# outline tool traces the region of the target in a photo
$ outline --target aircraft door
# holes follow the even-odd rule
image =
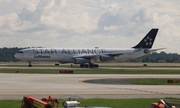
[[[28,52],[27,50],[28,56],[32,56],[32,51],[30,49]]]

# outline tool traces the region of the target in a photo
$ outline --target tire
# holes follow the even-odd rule
[[[90,66],[87,64],[84,65],[86,69],[87,68]]]
[[[94,68],[95,66],[96,65],[92,64],[91,63],[90,68]]]
[[[97,68],[100,66],[98,64],[94,64],[94,67]]]
[[[84,64],[80,64],[80,67],[83,68],[86,66]]]

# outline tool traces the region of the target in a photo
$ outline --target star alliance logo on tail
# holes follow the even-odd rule
[[[148,37],[145,39],[144,38],[144,42],[147,44],[145,45],[152,45],[152,40],[154,40]]]

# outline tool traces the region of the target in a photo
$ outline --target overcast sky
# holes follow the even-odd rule
[[[154,44],[152,48],[168,48],[163,51],[180,54],[180,0],[149,0],[145,2],[145,0],[0,0],[0,47],[36,47],[40,46],[45,47],[57,47],[64,48],[94,47],[121,48],[128,48],[136,45],[147,33],[152,28],[160,28]]]

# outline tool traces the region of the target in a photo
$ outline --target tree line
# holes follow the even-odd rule
[[[154,53],[146,55],[147,56],[140,57],[132,60],[128,60],[128,61],[133,62],[180,62],[180,55],[176,53],[170,53],[162,52],[158,53],[154,52]],[[20,50],[24,48],[13,47],[15,48],[11,48],[3,47],[5,48],[0,48],[0,62],[12,62],[10,61],[17,62],[21,60],[16,59],[14,56],[14,54],[18,52]]]
[[[154,52],[154,53],[146,55],[147,56],[143,56],[133,60],[131,61],[138,62],[180,62],[180,55],[176,53],[170,53],[162,52],[158,53]]]
[[[18,52],[18,51],[22,49],[23,48],[16,48],[18,47],[11,48],[3,47],[5,48],[0,48],[0,62],[7,62],[14,61],[14,62],[18,61],[14,56],[14,54]]]

